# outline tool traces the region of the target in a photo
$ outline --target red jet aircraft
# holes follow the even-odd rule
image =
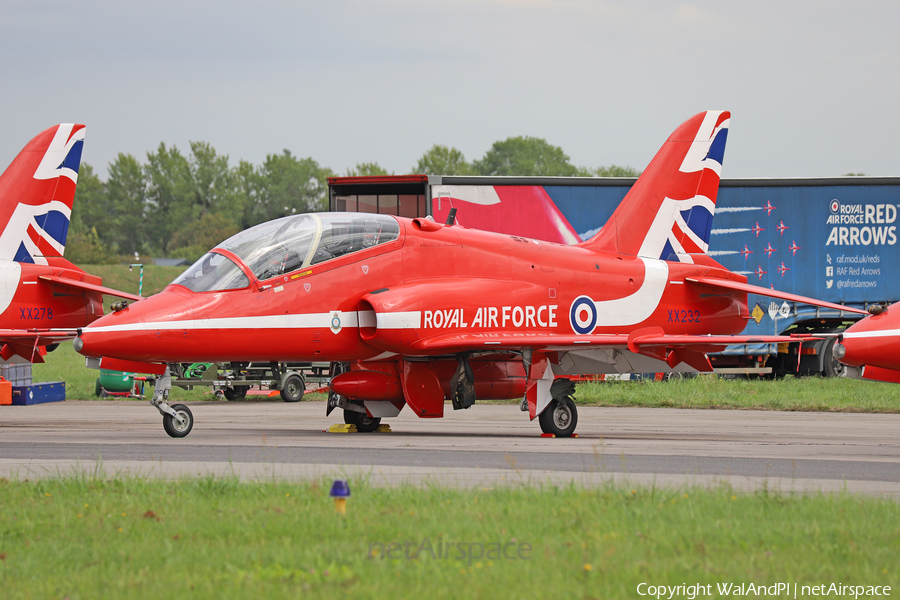
[[[706,354],[734,343],[798,341],[782,336],[737,337],[749,318],[747,292],[834,308],[847,308],[748,284],[745,276],[730,272],[706,255],[730,115],[718,110],[693,116],[673,133],[596,237],[573,246],[469,229],[428,220],[359,213],[309,214],[290,216],[248,229],[217,246],[159,294],[108,315],[84,329],[74,347],[85,356],[100,358],[100,366],[159,374],[154,400],[169,435],[184,436],[194,422],[187,406],[166,404],[170,380],[166,364],[191,361],[326,361],[350,363],[350,370],[334,376],[330,385],[347,422],[369,432],[407,405],[421,418],[443,417],[446,398],[455,409],[468,408],[478,399],[526,398],[529,417],[539,419],[543,432],[570,437],[578,422],[569,375],[638,372],[713,371]]]
[[[79,124],[61,124],[50,128],[35,137],[0,176],[0,356],[4,361],[15,360],[42,362],[46,346],[53,349],[58,342],[75,337],[78,329],[103,316],[102,295],[107,294],[135,300],[141,297],[103,287],[101,278],[87,274],[63,258],[86,128]]]
[[[900,383],[900,312],[900,306],[893,305],[885,310],[880,304],[869,307],[872,315],[854,324],[841,334],[833,350],[835,358],[847,365],[846,376],[854,378],[895,383]]]

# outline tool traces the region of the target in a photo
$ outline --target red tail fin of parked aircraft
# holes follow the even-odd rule
[[[81,158],[85,127],[79,124],[60,124],[45,130],[28,144],[0,177],[0,359],[43,362],[44,348],[75,336],[76,328],[85,326],[103,315],[101,301],[104,294],[138,300],[138,296],[103,287],[101,278],[87,274],[63,258]]]
[[[594,250],[669,261],[693,263],[692,254],[705,254],[708,247],[730,117],[728,111],[709,111],[697,115],[686,121],[670,136],[599,233],[581,245]]]
[[[85,134],[85,126],[80,124],[59,124],[44,131],[29,142],[0,177],[0,260],[12,260],[23,263],[48,264],[47,258],[63,256],[65,248]]]

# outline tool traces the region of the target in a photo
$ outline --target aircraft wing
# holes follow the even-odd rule
[[[847,306],[832,303],[794,294],[787,293],[776,290],[730,280],[708,277],[686,277],[685,281],[693,283],[756,294],[772,298],[776,298],[836,310],[868,315],[868,311]]]
[[[517,350],[523,348],[561,352],[570,352],[589,349],[614,348],[626,350],[664,362],[672,368],[683,362],[699,372],[712,372],[713,368],[706,353],[719,351],[732,344],[779,343],[802,343],[804,339],[796,336],[696,335],[667,335],[661,327],[656,326],[634,331],[629,334],[569,335],[564,336],[545,334],[534,335],[512,334],[448,334],[429,338],[413,344],[410,354],[420,350],[425,354],[462,352],[476,349]]]
[[[39,279],[56,284],[80,290],[84,290],[96,292],[107,295],[123,298],[134,301],[142,300],[142,297],[103,286],[92,284],[79,280],[58,276],[39,276]]]
[[[432,354],[436,351],[451,353],[481,349],[517,349],[525,347],[553,350],[575,350],[593,347],[626,347],[635,351],[645,348],[679,348],[721,346],[736,344],[779,343],[798,343],[803,341],[801,337],[772,335],[762,336],[718,335],[666,335],[661,328],[654,327],[636,331],[630,334],[566,335],[543,334],[539,335],[492,333],[488,334],[470,333],[440,335],[422,340],[412,345],[410,354],[420,352]]]

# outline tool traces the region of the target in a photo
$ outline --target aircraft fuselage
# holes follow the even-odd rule
[[[717,266],[679,263],[602,253],[586,249],[417,220],[399,219],[400,229],[397,239],[260,281],[241,263],[250,284],[242,289],[196,293],[180,285],[170,285],[161,293],[105,317],[84,330],[82,354],[146,362],[229,361],[358,361],[395,354],[425,356],[445,353],[427,348],[428,339],[460,333],[484,335],[486,351],[491,349],[490,335],[585,337],[590,334],[618,334],[652,326],[661,327],[668,334],[734,334],[743,330],[747,317],[746,295],[684,284],[684,277],[702,275],[744,279]],[[233,257],[226,249],[215,251]]]

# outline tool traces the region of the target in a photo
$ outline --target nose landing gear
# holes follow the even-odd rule
[[[169,406],[167,401],[171,387],[172,379],[168,366],[163,374],[156,377],[154,393],[150,404],[155,407],[163,417],[163,427],[167,434],[172,437],[179,438],[187,436],[192,429],[194,420],[191,411],[186,405],[180,404]]]

